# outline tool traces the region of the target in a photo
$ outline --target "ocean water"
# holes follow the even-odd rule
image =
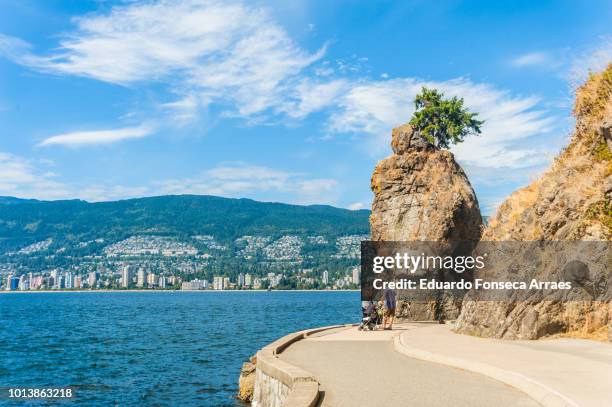
[[[245,360],[266,344],[290,332],[313,327],[359,321],[359,292],[178,292],[160,291],[156,292],[94,292],[11,294],[0,294],[0,385],[2,392],[0,404],[8,405],[128,406],[241,406],[235,398],[240,368]],[[74,399],[58,401],[6,401],[6,387],[72,387],[76,393]]]

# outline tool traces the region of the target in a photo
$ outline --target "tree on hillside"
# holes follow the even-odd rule
[[[470,112],[464,105],[463,98],[453,97],[449,99],[444,97],[444,94],[435,89],[429,89],[423,86],[421,92],[416,96],[414,101],[415,107],[415,112],[410,122],[411,125],[425,137],[428,141],[437,146],[443,148],[449,148],[451,144],[456,144],[462,142],[466,136],[474,134],[479,135],[481,132],[480,126],[485,122],[474,118],[479,114]]]

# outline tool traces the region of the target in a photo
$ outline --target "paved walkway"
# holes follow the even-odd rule
[[[281,358],[314,374],[321,384],[322,397],[321,406],[327,407],[364,406],[370,407],[411,406],[502,407],[506,406],[527,407],[539,405],[524,394],[499,382],[480,375],[458,369],[407,357],[395,351],[393,345],[393,337],[414,328],[406,326],[393,331],[361,332],[354,328],[332,332],[322,333],[293,344],[280,355]]]
[[[574,406],[612,406],[612,344],[578,339],[556,339],[533,341],[512,341],[477,338],[471,336],[454,334],[451,330],[452,325],[432,325],[420,327],[409,326],[399,337],[401,343],[411,356],[426,360],[449,364],[484,373],[499,374],[510,380],[520,380],[542,396],[548,391],[548,399],[557,398],[563,405]]]

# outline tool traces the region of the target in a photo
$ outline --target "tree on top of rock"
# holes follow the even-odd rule
[[[444,98],[442,93],[435,89],[430,89],[423,87],[420,94],[416,96],[414,101],[416,110],[410,122],[414,129],[420,132],[420,134],[433,144],[442,148],[449,148],[451,144],[456,144],[462,142],[466,136],[474,134],[479,135],[481,132],[480,126],[485,122],[474,118],[479,114],[470,112],[463,104],[463,98],[452,97],[451,99]]]

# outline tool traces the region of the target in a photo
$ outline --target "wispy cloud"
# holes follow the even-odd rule
[[[534,97],[518,97],[487,84],[477,84],[465,78],[439,82],[423,81],[413,78],[398,78],[396,79],[356,83],[339,101],[339,108],[331,115],[328,125],[330,132],[359,134],[369,137],[369,150],[377,154],[388,149],[390,129],[408,120],[414,111],[412,101],[422,86],[439,89],[448,96],[463,97],[467,106],[474,111],[479,113],[479,118],[486,120],[480,137],[471,137],[453,149],[459,159],[471,164],[486,167],[522,167],[534,165],[549,159],[531,146],[527,149],[523,146],[526,139],[546,133],[553,128],[554,118],[539,106],[539,100]]]
[[[326,178],[311,178],[304,174],[284,171],[262,166],[253,165],[242,163],[228,163],[209,169],[194,177],[168,180],[155,182],[155,189],[165,194],[207,194],[231,197],[240,197],[249,196],[254,197],[269,193],[279,193],[288,196],[291,202],[304,204],[317,203],[335,203],[336,195],[332,193],[337,184],[337,180]]]
[[[82,131],[55,135],[47,138],[40,143],[39,146],[48,146],[55,145],[70,146],[74,147],[79,146],[105,144],[109,144],[128,139],[141,138],[150,135],[152,131],[151,127],[143,126],[138,127],[132,127],[108,130]]]
[[[524,141],[551,130],[554,118],[540,107],[539,99],[531,96],[517,96],[488,84],[481,84],[462,78],[445,81],[425,81],[409,77],[374,80],[363,76],[368,60],[354,56],[346,60],[324,61],[325,43],[316,51],[305,50],[293,41],[268,10],[240,1],[189,0],[185,1],[161,0],[141,3],[132,2],[122,3],[104,14],[92,14],[74,19],[75,29],[62,37],[58,47],[46,54],[34,54],[31,46],[22,40],[5,36],[0,36],[0,52],[17,62],[35,69],[57,74],[83,76],[115,84],[134,86],[143,82],[163,83],[176,100],[158,105],[165,116],[164,125],[184,126],[199,119],[209,105],[216,103],[225,116],[238,116],[253,123],[270,115],[290,120],[302,120],[311,113],[322,112],[327,116],[326,133],[361,135],[369,151],[379,155],[386,150],[391,128],[407,120],[413,112],[412,100],[423,85],[439,88],[448,95],[464,97],[467,104],[486,120],[482,137],[474,137],[454,149],[461,160],[485,167],[519,167],[537,164],[548,157]],[[150,131],[142,127],[69,133],[46,138],[40,145],[77,145],[106,143],[149,135]],[[542,51],[519,56],[515,62],[518,66],[540,63],[548,57]]]
[[[0,195],[18,196],[28,198],[57,199],[69,196],[71,191],[60,182],[55,179],[56,175],[48,170],[49,163],[37,163],[16,155],[0,152]]]
[[[356,202],[351,204],[346,208],[352,210],[358,210],[366,208],[364,207],[366,206],[362,203],[360,202]]]
[[[532,52],[524,54],[512,59],[511,64],[516,67],[520,68],[525,67],[539,66],[543,66],[553,64],[553,60],[549,54],[545,52],[540,51],[538,52]]]
[[[310,204],[319,203],[336,204],[339,197],[338,183],[335,179],[313,177],[308,174],[285,171],[268,167],[239,162],[222,164],[202,171],[196,175],[182,178],[153,180],[139,185],[122,185],[93,182],[85,184],[79,184],[63,181],[61,175],[49,171],[50,163],[42,161],[31,161],[19,156],[0,152],[0,196],[5,195],[27,198],[52,199],[71,199],[78,198],[90,201],[103,201],[170,194],[203,194],[230,197],[249,197],[254,199],[267,200],[274,196],[285,202],[300,204]]]
[[[22,40],[4,35],[0,39],[0,52],[17,62],[35,69],[58,74],[78,75],[120,85],[129,85],[140,82],[164,82],[176,93],[184,93],[184,99],[173,107],[193,111],[195,101],[204,105],[211,101],[228,102],[236,114],[253,115],[285,104],[283,95],[302,70],[321,58],[325,47],[313,53],[301,49],[274,20],[266,10],[237,1],[191,0],[184,1],[162,0],[156,2],[130,3],[113,7],[108,14],[86,16],[73,19],[77,28],[61,40],[58,48],[47,55],[33,55],[30,45]]]

